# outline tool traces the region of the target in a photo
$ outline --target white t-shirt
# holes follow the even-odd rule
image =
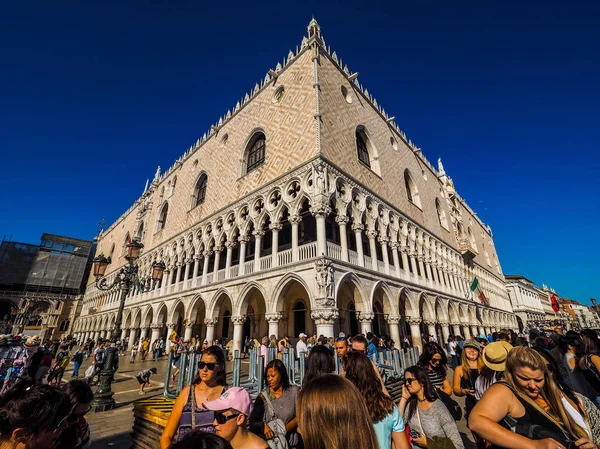
[[[299,354],[303,352],[306,353],[309,351],[305,342],[301,340],[299,340],[296,345],[296,351],[297,355],[301,355]]]
[[[449,349],[450,355],[456,355],[456,351],[455,351],[457,343],[455,342],[457,341],[451,341],[449,344]]]

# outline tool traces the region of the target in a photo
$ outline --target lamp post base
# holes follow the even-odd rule
[[[115,401],[113,397],[114,393],[111,389],[111,383],[114,375],[118,368],[117,350],[114,346],[107,349],[107,355],[105,364],[99,375],[98,388],[94,394],[94,398],[92,402],[91,407],[94,412],[100,412],[110,410],[115,407]]]

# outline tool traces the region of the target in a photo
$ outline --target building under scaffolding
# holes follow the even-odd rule
[[[44,233],[38,245],[3,240],[0,246],[0,332],[23,332],[27,334],[38,334],[43,337],[56,338],[68,335],[74,316],[77,312],[78,297],[83,294],[94,254],[95,248],[94,242],[51,234]]]

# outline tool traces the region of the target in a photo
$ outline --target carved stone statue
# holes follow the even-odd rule
[[[328,191],[327,182],[327,171],[323,165],[319,164],[314,167],[314,194],[321,194],[326,195]]]
[[[317,288],[318,292],[317,298],[317,302],[320,306],[327,307],[331,307],[335,304],[334,295],[334,269],[331,261],[326,259],[319,259],[315,264]]]
[[[159,165],[157,168],[157,170],[155,174],[154,180],[158,180],[160,176],[161,172],[161,169]]]

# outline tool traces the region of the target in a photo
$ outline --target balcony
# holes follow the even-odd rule
[[[472,259],[473,258],[477,255],[477,252],[470,242],[468,238],[462,238],[458,240],[458,248],[461,253],[463,257]]]

